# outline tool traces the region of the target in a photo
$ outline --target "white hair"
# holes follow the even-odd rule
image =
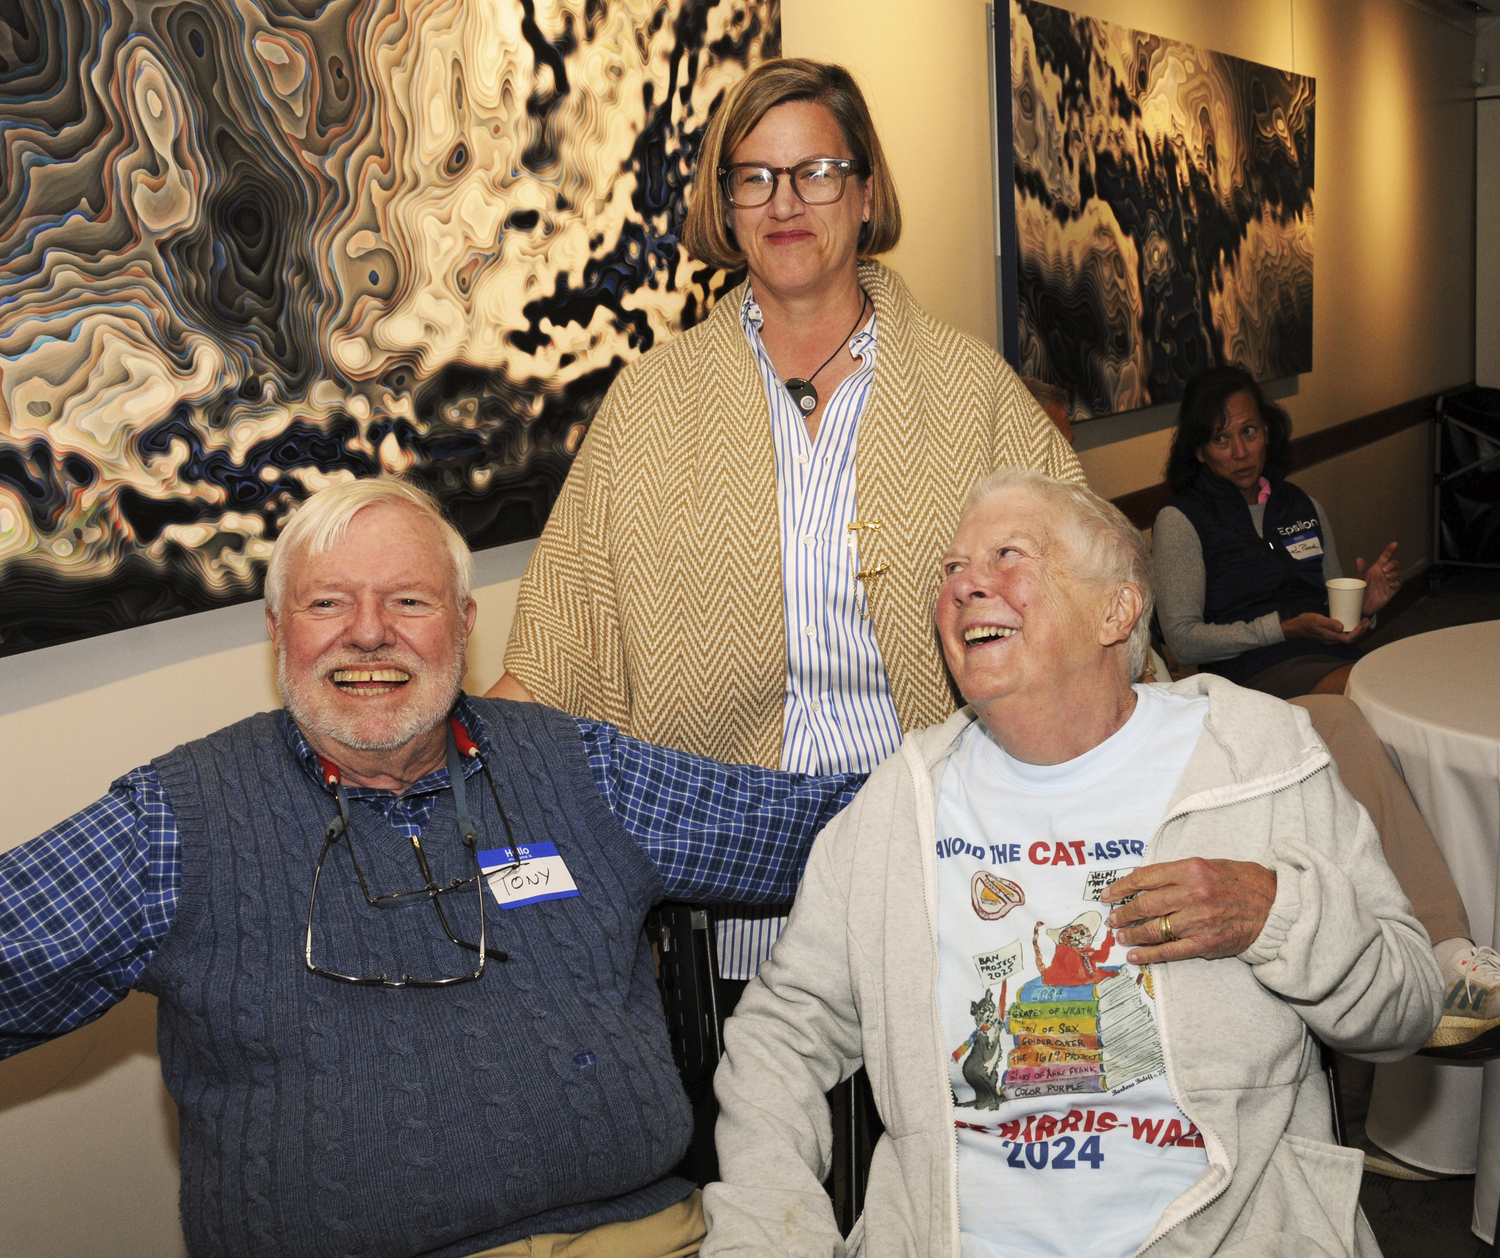
[[[1154,604],[1154,587],[1149,549],[1142,534],[1117,507],[1084,486],[1051,478],[1036,470],[1009,466],[1000,468],[979,480],[970,491],[962,508],[962,517],[993,497],[1010,492],[1022,492],[1048,507],[1074,530],[1070,571],[1078,579],[1109,586],[1131,583],[1140,590],[1143,601],[1142,611],[1132,629],[1127,644],[1127,672],[1131,682],[1140,676],[1150,652],[1150,625]]]
[[[473,571],[472,555],[463,537],[448,520],[435,500],[424,490],[400,478],[384,476],[345,482],[319,490],[298,507],[277,538],[265,579],[264,596],[272,617],[278,617],[290,570],[295,559],[320,555],[345,538],[350,522],[364,508],[384,505],[410,508],[432,523],[443,539],[451,564],[451,580],[456,602],[461,607],[470,597]]]

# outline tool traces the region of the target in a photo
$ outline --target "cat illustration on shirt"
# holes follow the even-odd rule
[[[982,998],[969,1004],[977,1028],[952,1056],[956,1059],[968,1053],[962,1069],[963,1079],[975,1092],[975,1101],[959,1104],[979,1109],[997,1110],[1005,1098],[999,1083],[1002,1047],[997,1003],[993,990],[987,987]],[[1004,987],[1002,989],[1001,1005],[1004,1001]]]
[[[1044,923],[1037,921],[1033,934],[1033,946],[1038,970],[1047,985],[1055,987],[1090,985],[1119,973],[1118,967],[1105,968],[1100,964],[1108,958],[1114,942],[1112,933],[1107,932],[1102,947],[1095,949],[1091,945],[1103,921],[1099,913],[1086,910],[1065,927],[1047,929],[1047,935],[1056,944],[1051,965],[1044,961],[1038,939]]]

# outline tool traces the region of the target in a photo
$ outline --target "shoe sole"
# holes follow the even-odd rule
[[[1433,1182],[1444,1177],[1418,1170],[1388,1157],[1370,1153],[1366,1151],[1364,1170],[1384,1177],[1409,1182]]]
[[[1457,1178],[1456,1175],[1426,1170],[1403,1161],[1393,1154],[1388,1153],[1367,1137],[1353,1146],[1365,1154],[1365,1171],[1385,1177],[1410,1182],[1429,1182]]]
[[[1453,1061],[1481,1061],[1500,1055],[1500,1019],[1480,1020],[1450,1015],[1444,1017],[1434,1033],[1419,1051],[1421,1055]]]

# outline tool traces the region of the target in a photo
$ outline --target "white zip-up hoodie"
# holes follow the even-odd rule
[[[1200,857],[1259,861],[1277,873],[1277,896],[1259,939],[1237,958],[1177,961],[1153,966],[1167,1078],[1178,1105],[1204,1134],[1208,1163],[1201,1177],[1167,1208],[1140,1252],[1155,1255],[1374,1256],[1380,1252],[1357,1204],[1364,1155],[1332,1143],[1330,1106],[1315,1036],[1339,1051],[1370,1060],[1396,1060],[1418,1049],[1440,1019],[1441,978],[1429,941],[1389,869],[1370,818],[1346,791],[1304,710],[1202,674],[1171,688],[1210,699],[1205,729],[1146,853],[1148,863]],[[704,1191],[710,1230],[701,1254],[957,1258],[960,1250],[954,1112],[937,998],[936,794],[946,762],[974,713],[966,708],[943,724],[911,735],[816,841],[788,927],[726,1027],[727,1052],[714,1081],[721,1106],[717,1140],[723,1180]],[[874,1152],[864,1214],[846,1243],[840,1236],[822,1182],[830,1166],[831,1125],[824,1093],[864,1064],[886,1131]]]

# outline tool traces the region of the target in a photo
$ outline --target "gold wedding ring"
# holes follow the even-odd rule
[[[1164,914],[1159,919],[1159,929],[1161,937],[1161,943],[1166,944],[1172,942],[1177,938],[1172,931],[1169,914]]]

